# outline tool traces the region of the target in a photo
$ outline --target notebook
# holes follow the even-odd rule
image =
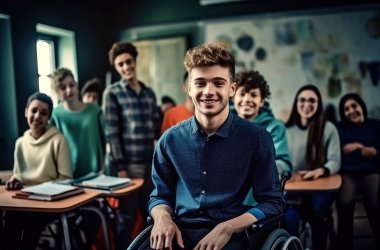
[[[21,189],[21,190],[15,193],[12,197],[16,198],[37,200],[52,201],[61,199],[75,195],[79,194],[84,193],[83,189],[79,187],[67,185],[51,182],[46,182],[41,184],[40,184]]]
[[[96,189],[101,190],[111,191],[123,188],[132,184],[133,183],[131,179],[129,178],[125,178],[119,177],[109,176],[102,174],[94,178],[77,183],[76,185],[80,187]]]

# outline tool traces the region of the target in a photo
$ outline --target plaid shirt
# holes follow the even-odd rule
[[[146,163],[151,162],[153,154],[154,144],[154,140],[158,138],[159,126],[159,114],[156,102],[156,98],[153,91],[140,82],[141,88],[139,93],[132,89],[126,82],[122,80],[113,84],[106,89],[104,94],[103,107],[106,124],[106,137],[111,149],[110,162],[114,166],[119,170],[126,169],[128,164],[139,163]]]

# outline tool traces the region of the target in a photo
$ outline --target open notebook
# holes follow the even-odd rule
[[[17,198],[28,199],[41,200],[50,201],[62,199],[68,197],[79,194],[85,192],[82,188],[74,186],[61,184],[52,182],[47,182],[40,184],[21,189],[21,190],[15,193],[12,197]]]

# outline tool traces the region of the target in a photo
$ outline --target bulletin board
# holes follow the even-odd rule
[[[283,120],[287,120],[296,91],[304,84],[313,84],[319,88],[323,96],[324,105],[332,104],[337,107],[341,96],[348,92],[356,92],[362,95],[368,107],[370,117],[380,118],[380,9],[370,10],[333,13],[302,14],[283,16],[263,16],[224,20],[216,20],[204,22],[205,41],[213,41],[218,40],[228,45],[236,57],[236,71],[251,70],[258,70],[269,83],[272,95],[269,100],[276,116]]]

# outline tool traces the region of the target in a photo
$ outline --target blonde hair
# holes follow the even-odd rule
[[[66,68],[59,68],[51,74],[48,76],[51,78],[52,82],[53,89],[57,95],[58,91],[58,90],[63,79],[67,77],[67,76],[71,76],[74,80],[74,77],[72,71]]]

